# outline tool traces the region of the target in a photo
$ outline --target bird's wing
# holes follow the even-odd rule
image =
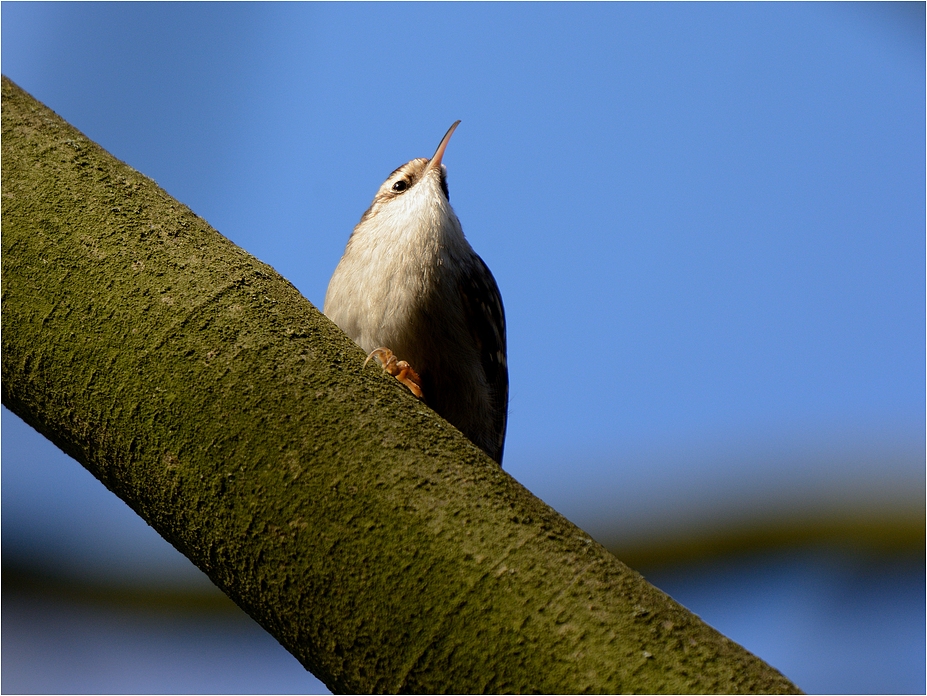
[[[463,304],[475,344],[479,349],[482,367],[493,398],[494,433],[498,447],[497,461],[501,462],[506,428],[508,393],[508,377],[504,310],[498,286],[485,263],[475,254],[475,264],[463,278],[460,284]]]

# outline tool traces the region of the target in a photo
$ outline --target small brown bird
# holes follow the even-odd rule
[[[416,158],[396,169],[381,186],[355,228],[327,288],[324,313],[387,370],[501,465],[505,435],[508,397],[505,318],[500,293],[490,270],[466,240],[460,223],[449,202],[446,168],[441,160],[459,120],[449,128],[431,159]]]

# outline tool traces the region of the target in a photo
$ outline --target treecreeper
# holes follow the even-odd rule
[[[414,393],[501,465],[506,430],[508,391],[505,317],[500,293],[492,273],[464,236],[461,224],[450,204],[444,153],[459,120],[448,129],[431,159],[417,158],[402,165],[387,177],[353,231],[328,286],[323,311],[366,352]]]

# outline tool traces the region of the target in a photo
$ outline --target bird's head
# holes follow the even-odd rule
[[[461,121],[457,120],[449,129],[442,139],[435,153],[430,159],[416,158],[404,164],[391,173],[378,190],[370,207],[361,218],[361,224],[385,213],[391,217],[396,216],[407,217],[436,204],[449,210],[449,197],[446,168],[442,161],[446,148],[453,133]]]

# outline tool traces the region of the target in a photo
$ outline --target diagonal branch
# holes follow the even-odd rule
[[[274,270],[245,253],[138,172],[115,159],[5,78],[2,85],[2,402],[87,468],[184,554],[334,691],[740,692],[796,690],[780,673],[701,622],[532,495],[455,430],[376,368],[362,369],[364,354]]]

